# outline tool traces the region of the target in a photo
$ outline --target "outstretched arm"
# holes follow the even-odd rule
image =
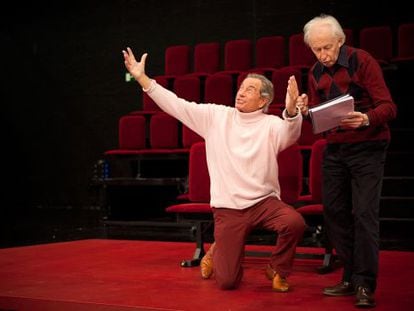
[[[126,68],[129,72],[139,84],[140,84],[142,88],[147,89],[149,88],[151,83],[151,79],[146,75],[145,70],[145,65],[146,59],[148,54],[146,53],[143,54],[139,62],[138,63],[131,49],[128,46],[126,51],[124,50],[122,51],[124,58],[124,63]]]
[[[152,79],[147,76],[145,72],[145,66],[147,57],[147,53],[144,53],[141,57],[140,61],[137,61],[130,47],[122,51],[125,66],[128,71],[156,104],[165,112],[180,121],[203,137],[210,127],[209,118],[210,114],[207,108],[208,105],[199,105],[181,98],[178,98],[176,94],[156,83],[155,79]]]

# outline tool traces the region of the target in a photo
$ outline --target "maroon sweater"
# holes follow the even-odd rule
[[[355,101],[355,111],[359,111],[368,115],[370,124],[368,127],[361,127],[354,130],[346,130],[337,128],[326,133],[326,137],[329,143],[350,143],[377,140],[390,140],[390,131],[387,123],[396,117],[397,109],[384,80],[382,70],[378,63],[370,54],[363,50],[343,45],[341,48],[336,64],[329,69],[318,62],[310,69],[308,76],[308,85],[309,107],[317,105],[325,101],[347,93],[354,97]]]

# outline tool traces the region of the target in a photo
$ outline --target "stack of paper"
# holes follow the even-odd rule
[[[339,126],[341,120],[345,118],[349,112],[354,111],[354,98],[348,94],[346,94],[325,102],[320,105],[310,108],[309,111],[313,127],[314,135],[331,129]]]

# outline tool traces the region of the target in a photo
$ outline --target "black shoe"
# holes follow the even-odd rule
[[[331,287],[327,287],[323,289],[323,294],[330,296],[345,296],[354,295],[355,291],[353,285],[349,282],[347,282],[343,281]]]
[[[372,308],[376,306],[374,295],[371,290],[365,287],[359,286],[358,286],[356,295],[356,299],[355,306],[361,308]]]

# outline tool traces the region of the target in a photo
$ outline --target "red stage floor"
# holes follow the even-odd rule
[[[223,291],[216,288],[214,280],[201,280],[198,268],[180,268],[180,260],[192,257],[195,244],[187,242],[168,242],[90,239],[77,241],[0,249],[0,310],[62,311],[73,310],[79,311],[88,310],[110,311],[117,310],[241,310],[245,311],[268,310],[353,310],[353,297],[324,297],[321,293],[321,289],[338,281],[341,275],[340,269],[325,275],[316,274],[315,268],[321,264],[320,260],[296,259],[294,272],[289,279],[292,288],[291,292],[284,294],[272,292],[270,282],[264,278],[263,270],[269,259],[256,257],[246,257],[244,278],[240,288],[232,291]],[[414,252],[388,251],[381,251],[380,260],[380,274],[377,292],[377,310],[412,310],[414,303]],[[248,250],[269,250],[269,246],[247,246]],[[313,252],[322,250],[301,247],[300,252]]]

